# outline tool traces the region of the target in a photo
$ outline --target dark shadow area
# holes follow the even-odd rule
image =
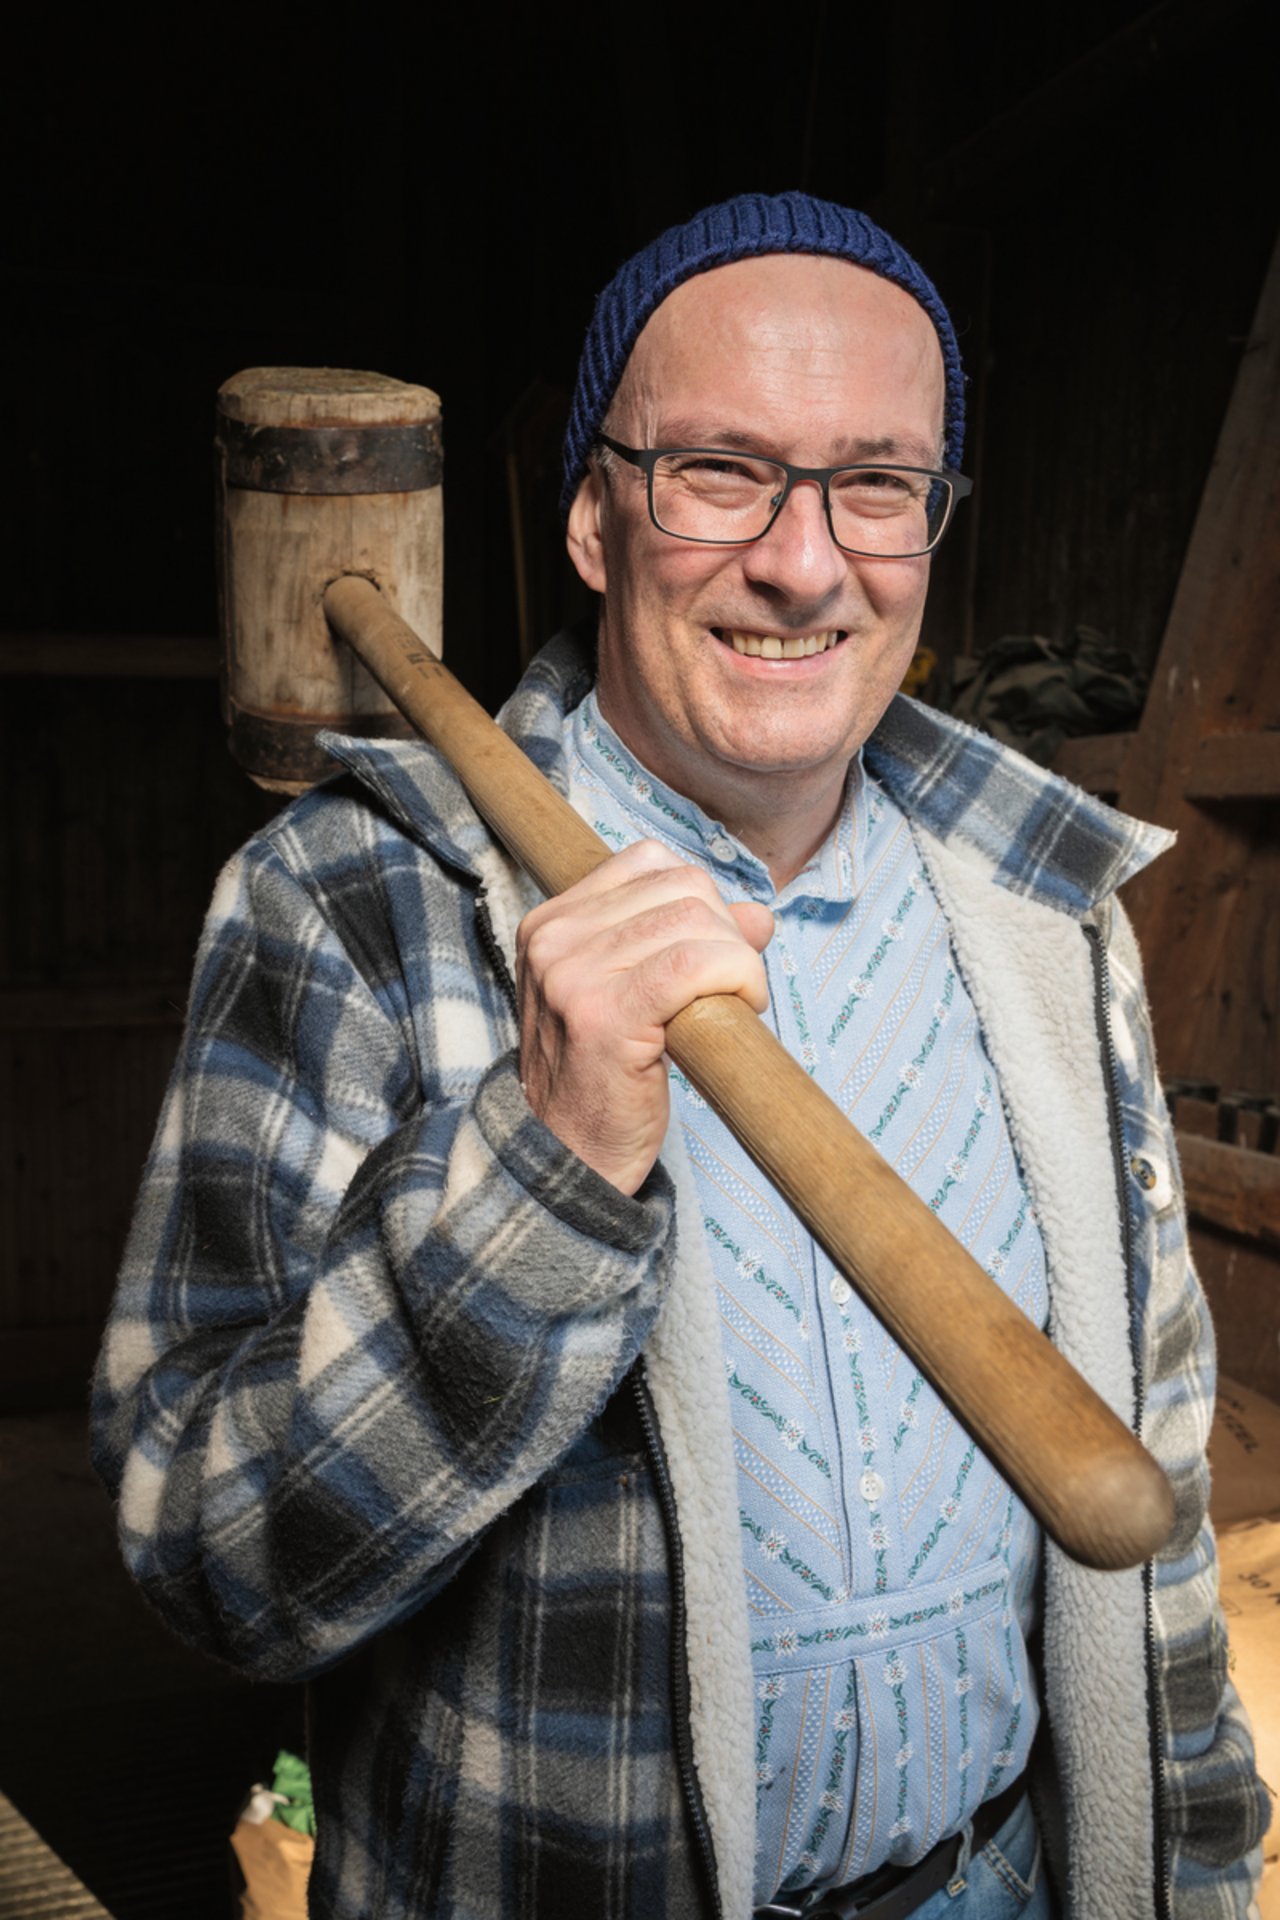
[[[0,898],[0,1539],[0,1787],[120,1920],[228,1913],[226,1837],[239,1802],[284,1743],[302,1744],[300,1692],[247,1685],[177,1645],[147,1611],[118,1561],[107,1500],[86,1466],[84,1403],[143,1160],[174,1054],[200,922],[221,863],[277,806],[228,759],[218,701],[212,462],[214,393],[235,370],[264,364],[369,368],[436,389],[445,409],[445,659],[492,710],[548,633],[590,608],[565,559],[557,509],[559,440],[593,295],[635,246],[724,194],[798,187],[869,209],[917,251],[955,315],[971,384],[967,469],[978,483],[938,558],[924,638],[945,669],[1005,635],[1096,628],[1151,669],[1275,234],[1273,25],[1260,2],[1046,5],[1010,18],[923,1],[906,18],[816,2],[792,17],[755,1],[706,16],[662,0],[624,13],[549,6],[478,26],[417,18],[403,33],[356,22],[342,42],[264,17],[244,43],[208,30],[161,56],[136,28],[37,29],[0,132],[12,194],[0,291],[11,373],[0,400],[6,564],[0,584]]]

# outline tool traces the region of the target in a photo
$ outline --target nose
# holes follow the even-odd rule
[[[744,570],[752,584],[802,606],[820,606],[844,585],[849,574],[846,557],[833,540],[824,508],[820,484],[814,481],[797,481],[766,535],[742,549]]]

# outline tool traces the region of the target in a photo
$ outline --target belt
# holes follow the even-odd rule
[[[960,1857],[963,1830],[943,1839],[915,1866],[900,1867],[889,1864],[842,1887],[796,1896],[803,1903],[796,1906],[777,1900],[754,1909],[753,1920],[904,1920],[937,1891],[952,1880]],[[1000,1831],[1027,1791],[1022,1776],[995,1798],[982,1804],[972,1818],[971,1851],[978,1852]]]

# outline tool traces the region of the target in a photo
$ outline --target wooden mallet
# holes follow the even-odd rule
[[[280,369],[238,374],[219,394],[219,458],[223,482],[222,589],[234,751],[252,767],[251,741],[292,731],[306,750],[316,724],[385,732],[395,708],[449,760],[490,827],[548,895],[566,889],[609,856],[606,846],[439,662],[439,452],[436,396],[374,376]],[[717,996],[692,1003],[667,1028],[668,1051],[1053,1538],[1075,1559],[1102,1570],[1134,1566],[1153,1556],[1171,1532],[1175,1506],[1168,1480],[1137,1439],[736,996]],[[321,772],[291,769],[273,746],[264,769],[271,785],[302,786]],[[390,703],[387,708],[330,637],[330,629],[357,654]],[[270,708],[257,710],[243,695],[247,683],[272,690]],[[311,693],[299,704],[295,688],[303,655]],[[417,599],[413,625],[402,616]]]

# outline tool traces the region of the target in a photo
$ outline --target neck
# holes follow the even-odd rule
[[[600,713],[640,765],[724,827],[768,867],[776,891],[780,891],[806,866],[834,828],[844,800],[847,763],[804,769],[739,768],[725,762],[711,769],[705,781],[691,781],[686,768],[663,766],[663,756],[645,742],[631,737],[631,730],[613,715],[603,689],[597,684]]]
[[[768,867],[776,891],[781,891],[808,863],[827,838],[839,818],[845,787],[844,770],[834,777],[824,768],[821,780],[804,781],[794,773],[772,775],[753,772],[743,780],[737,792],[721,790],[717,797],[690,795],[705,812],[721,819],[726,827]]]

